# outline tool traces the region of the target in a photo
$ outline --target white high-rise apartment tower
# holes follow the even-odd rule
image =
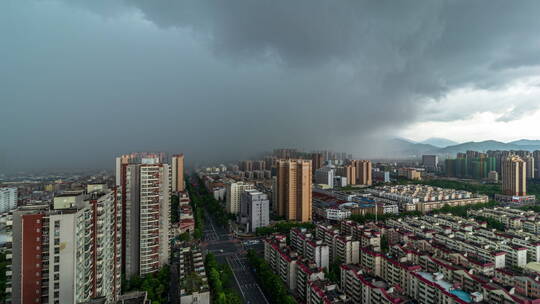
[[[106,303],[114,303],[121,291],[121,271],[120,254],[121,246],[119,206],[115,191],[106,189],[87,193],[67,193],[54,198],[57,209],[51,209],[49,205],[23,206],[13,213],[13,234],[11,274],[11,303],[17,304],[34,303],[80,303],[104,296]],[[74,204],[62,204],[55,201],[70,201]]]
[[[5,187],[7,188],[2,187],[1,189],[0,187],[0,213],[3,213],[8,212],[17,208],[17,188],[13,187]]]
[[[236,182],[232,181],[226,184],[226,210],[228,213],[237,214],[240,212],[240,198],[242,193],[246,190],[254,189],[254,185],[250,183],[242,182]]]
[[[144,275],[155,272],[168,263],[170,252],[170,194],[169,165],[162,162],[163,158],[160,154],[138,153],[137,154],[125,155],[117,158],[117,180],[123,215],[122,243],[123,267],[127,278],[137,275]]]

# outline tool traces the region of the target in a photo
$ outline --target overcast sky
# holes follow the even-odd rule
[[[383,1],[275,0],[271,1],[141,0],[2,0],[0,4],[0,169],[109,167],[118,153],[143,150],[185,153],[190,160],[243,158],[251,153],[278,147],[330,148],[362,154],[372,150],[372,138],[399,137],[421,140],[431,137],[443,137],[460,142],[491,139],[506,141],[523,138],[540,139],[540,1],[458,1]]]

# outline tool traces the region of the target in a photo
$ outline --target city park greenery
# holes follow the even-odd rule
[[[167,303],[167,297],[168,288],[170,281],[170,271],[169,266],[163,266],[158,272],[151,274],[146,275],[142,277],[140,276],[133,276],[130,280],[124,281],[122,285],[123,293],[131,291],[140,290],[146,291],[151,304],[163,304]]]
[[[240,304],[242,301],[238,294],[231,288],[232,284],[231,279],[234,276],[228,264],[218,264],[214,254],[208,253],[205,258],[205,267],[212,296],[212,303],[219,304]]]
[[[263,258],[259,257],[254,250],[248,250],[248,261],[254,271],[257,280],[270,303],[277,304],[293,304],[297,302],[294,299],[288,292],[286,287],[279,276],[274,273],[268,264]]]

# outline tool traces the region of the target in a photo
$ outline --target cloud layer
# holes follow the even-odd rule
[[[255,152],[283,146],[346,149],[360,155],[373,155],[378,148],[371,140],[375,137],[394,133],[421,120],[452,120],[472,113],[446,111],[451,108],[447,97],[461,90],[499,91],[517,81],[538,75],[540,60],[540,2],[523,0],[518,4],[507,1],[326,1],[322,0],[286,1],[254,1],[244,0],[221,2],[203,0],[169,1],[124,0],[120,1],[7,1],[0,3],[0,36],[5,47],[0,49],[0,80],[4,85],[0,92],[3,108],[0,126],[9,144],[1,147],[4,168],[109,166],[114,154],[135,150],[185,151],[192,160],[241,158]],[[496,103],[494,111],[506,114],[498,119],[513,120],[535,108],[530,102],[520,102],[509,97],[509,103]],[[27,161],[37,156],[44,162],[30,165]],[[477,104],[479,113],[492,105]]]

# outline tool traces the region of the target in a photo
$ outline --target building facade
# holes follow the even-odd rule
[[[268,196],[265,194],[256,190],[250,189],[252,190],[245,190],[241,195],[240,203],[241,207],[241,218],[245,219],[247,224],[246,231],[255,232],[257,228],[264,227],[269,225],[269,203]]]
[[[13,187],[2,187],[4,188],[0,188],[0,213],[3,213],[8,212],[17,208],[17,188]]]
[[[524,161],[518,156],[512,155],[503,160],[502,165],[501,171],[502,185],[502,190],[503,194],[507,195],[518,196],[526,196],[526,162]]]
[[[372,165],[371,161],[365,160],[351,160],[351,165],[355,167],[356,184],[361,185],[372,185]]]
[[[233,214],[238,214],[240,211],[240,202],[241,194],[246,190],[254,189],[254,185],[252,183],[242,182],[231,181],[226,184],[226,212]]]
[[[312,179],[311,175],[312,171],[311,164],[311,160],[291,159],[286,160],[279,160],[277,163],[277,177],[276,181],[277,191],[277,207],[278,215],[284,217],[288,220],[307,222],[312,220]]]
[[[316,184],[322,184],[327,185],[331,188],[333,188],[334,187],[335,169],[333,166],[326,166],[315,170],[315,172],[314,179]]]
[[[95,298],[105,298],[105,303],[114,303],[121,291],[121,271],[120,254],[121,246],[119,205],[115,191],[108,190],[96,192],[73,194],[75,196],[81,196],[76,205],[58,209],[51,209],[48,205],[24,206],[15,211],[13,217],[12,277],[11,286],[12,290],[11,303],[48,303],[52,304],[85,302]]]
[[[184,171],[184,154],[179,154],[177,155],[173,155],[171,159],[171,185],[173,193],[178,192],[182,192],[185,190]]]
[[[117,178],[122,214],[122,252],[123,270],[128,278],[137,275],[144,275],[155,272],[168,263],[170,252],[170,184],[169,176],[170,170],[169,165],[162,162],[162,158],[152,154],[135,155],[128,155],[117,158]]]

